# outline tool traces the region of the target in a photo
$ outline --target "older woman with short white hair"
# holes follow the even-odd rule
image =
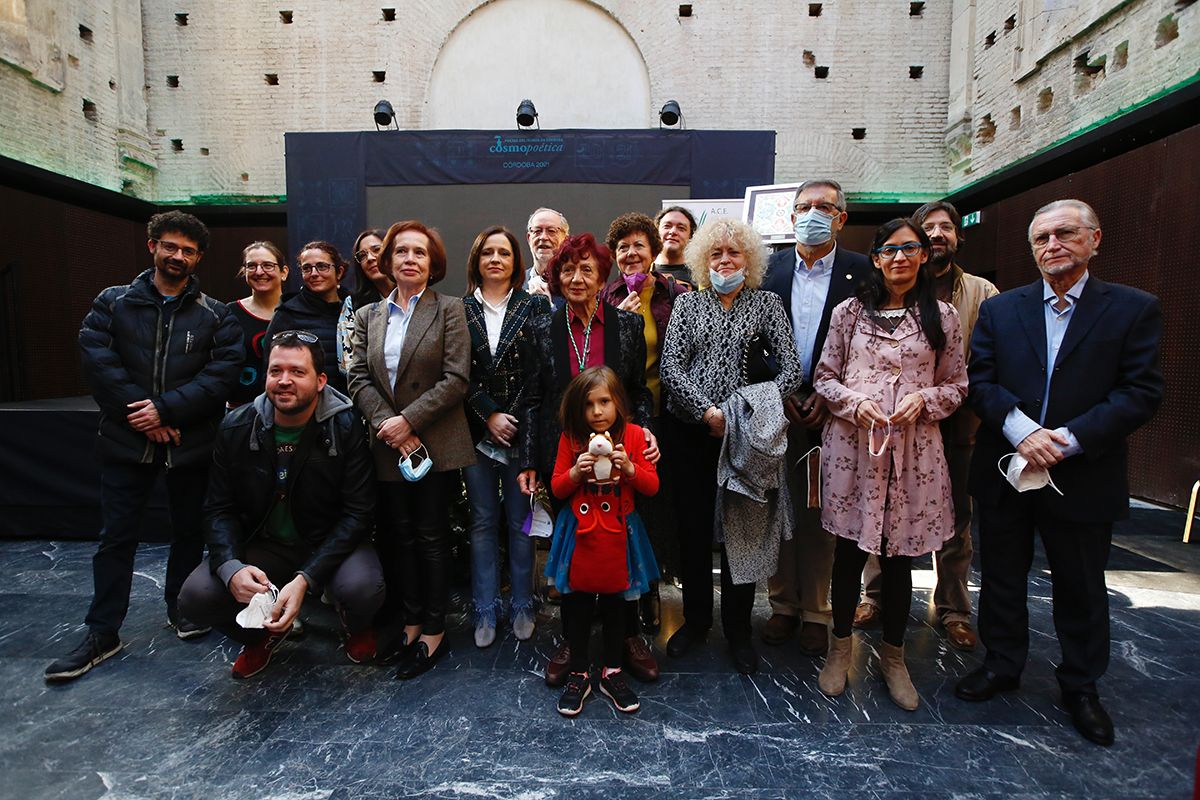
[[[712,623],[713,588],[711,570],[718,465],[727,424],[721,407],[736,391],[749,384],[775,381],[782,400],[798,389],[803,377],[781,298],[760,288],[766,269],[765,245],[756,230],[741,221],[715,220],[702,227],[686,248],[686,258],[697,290],[676,297],[664,345],[660,369],[669,411],[683,424],[677,443],[679,463],[691,464],[691,473],[677,476],[678,486],[691,489],[679,492],[680,553],[685,624],[668,641],[668,654],[677,658],[705,638]],[[722,626],[735,666],[746,675],[756,671],[758,658],[751,644],[751,616],[756,583],[734,583],[724,541],[721,546]],[[772,574],[775,565],[736,563],[738,574]]]

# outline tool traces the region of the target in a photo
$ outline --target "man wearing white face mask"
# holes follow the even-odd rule
[[[1052,576],[1055,626],[1063,658],[1056,671],[1064,703],[1077,730],[1090,741],[1107,746],[1114,742],[1113,723],[1099,702],[1097,682],[1107,669],[1110,641],[1105,571],[1114,520],[1128,517],[1127,437],[1152,417],[1162,397],[1163,381],[1157,362],[1162,322],[1158,299],[1141,290],[1101,281],[1088,272],[1102,237],[1096,211],[1079,200],[1058,200],[1036,211],[1028,233],[1040,280],[983,302],[972,340],[969,401],[981,420],[969,489],[979,505],[982,568],[978,631],[987,651],[982,667],[960,680],[954,693],[963,700],[982,701],[1017,687],[1028,653],[1027,579],[1033,555],[1034,529],[1040,533]],[[1048,486],[1020,492],[997,469],[997,461],[1015,450],[1035,470],[1047,470],[1060,494]]]
[[[837,237],[847,221],[845,193],[835,180],[805,180],[794,195],[792,219],[797,246],[772,254],[762,288],[780,296],[791,323],[796,350],[802,365],[804,384],[784,405],[790,422],[788,458],[792,464],[820,443],[820,432],[829,416],[824,400],[812,390],[813,369],[820,358],[833,309],[849,297],[872,268],[866,256],[838,246]],[[827,651],[831,613],[829,597],[835,538],[821,527],[819,508],[809,508],[805,498],[809,496],[805,466],[790,473],[796,481],[792,493],[796,509],[795,537],[781,546],[777,572],[768,583],[772,615],[760,634],[766,644],[781,645],[800,627],[800,650],[808,656],[821,656]]]

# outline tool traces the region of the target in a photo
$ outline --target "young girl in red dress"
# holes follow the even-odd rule
[[[599,691],[611,699],[618,710],[629,714],[640,708],[637,697],[624,680],[621,671],[625,633],[624,604],[627,597],[638,597],[660,576],[645,527],[634,508],[635,494],[655,495],[660,483],[654,466],[644,459],[645,434],[642,428],[629,422],[629,403],[616,372],[603,365],[582,371],[566,388],[560,410],[562,429],[551,486],[554,497],[568,502],[557,517],[545,573],[562,593],[567,625],[565,632],[571,653],[570,675],[557,707],[564,716],[578,715],[591,691],[588,651],[592,619],[598,604],[603,630],[603,665],[598,682]],[[603,457],[588,451],[593,435],[606,435],[611,439],[611,453]],[[608,458],[612,471],[607,480],[600,480],[607,471],[603,459]]]

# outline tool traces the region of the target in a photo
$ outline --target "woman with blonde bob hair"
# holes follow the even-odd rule
[[[682,429],[673,440],[679,463],[691,465],[689,474],[677,476],[678,484],[692,489],[678,494],[679,542],[685,623],[668,640],[667,655],[679,657],[705,638],[712,623],[713,590],[710,559],[714,540],[718,465],[727,431],[723,407],[742,387],[774,381],[782,401],[798,389],[803,378],[788,319],[779,295],[759,289],[765,274],[765,244],[752,227],[739,221],[721,220],[705,224],[687,246],[686,257],[697,291],[680,294],[675,303],[662,354],[661,371],[668,407]],[[743,530],[723,523],[721,542],[722,626],[735,666],[744,674],[756,672],[758,657],[751,644],[751,618],[756,581],[770,578],[778,560],[769,553],[773,532],[746,537]],[[744,448],[746,443],[738,440],[727,444]]]

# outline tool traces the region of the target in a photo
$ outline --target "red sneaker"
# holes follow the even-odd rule
[[[358,664],[373,660],[376,655],[377,645],[375,629],[369,628],[355,633],[349,633],[344,645],[345,653],[351,662]]]
[[[258,643],[244,646],[234,663],[231,672],[233,679],[244,679],[249,678],[257,674],[267,667],[275,650],[291,631],[290,628],[281,634],[270,634]]]

